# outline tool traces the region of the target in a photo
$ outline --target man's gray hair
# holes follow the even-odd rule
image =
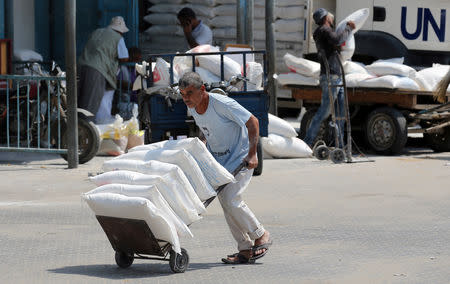
[[[198,89],[200,89],[203,84],[203,81],[199,74],[195,72],[187,72],[180,78],[179,83],[179,87],[180,89],[184,89],[192,85],[193,86]]]

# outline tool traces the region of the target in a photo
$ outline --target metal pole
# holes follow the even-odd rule
[[[253,29],[254,23],[254,0],[246,0],[246,8],[245,37],[245,43],[248,45],[253,47],[254,45]]]
[[[66,136],[67,134],[68,160],[68,166],[70,169],[78,167],[78,134],[77,103],[76,59],[76,0],[65,0],[65,52],[66,74],[67,96],[67,109],[68,115]]]
[[[12,42],[14,42],[14,13],[13,0],[6,0],[5,5],[5,38],[7,38],[11,39]]]
[[[245,0],[238,0],[236,6],[236,43],[242,44],[245,40],[245,31],[246,33],[245,26]]]
[[[268,93],[270,100],[269,112],[277,116],[277,89],[276,82],[274,78],[275,73],[276,51],[276,44],[275,39],[274,24],[275,20],[274,17],[274,13],[275,7],[274,0],[266,0],[265,7],[265,11],[266,43],[266,48],[268,64]]]

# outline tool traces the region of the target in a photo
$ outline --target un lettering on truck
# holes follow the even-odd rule
[[[373,21],[373,31],[384,31],[390,33],[400,40],[408,49],[415,50],[450,51],[450,22],[449,18],[450,8],[450,1],[446,0],[423,1],[415,0],[402,1],[382,0],[374,0],[374,7],[384,7],[386,17],[384,21]]]

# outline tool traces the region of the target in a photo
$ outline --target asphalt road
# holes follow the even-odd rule
[[[183,274],[172,274],[167,262],[137,260],[128,270],[116,267],[113,251],[105,235],[90,209],[80,198],[80,194],[95,187],[87,179],[89,173],[97,173],[106,157],[98,157],[74,170],[68,170],[65,161],[56,156],[13,154],[0,153],[0,257],[0,283],[244,283],[450,283],[450,165],[450,153],[433,154],[429,150],[408,148],[408,154],[395,157],[371,157],[375,162],[335,165],[328,161],[302,159],[264,160],[264,174],[253,179],[245,195],[248,204],[272,235],[274,243],[267,255],[254,265],[229,266],[221,264],[220,258],[236,250],[217,200],[211,205],[203,219],[191,226],[195,238],[181,240],[182,246],[188,250],[190,257],[190,268]]]

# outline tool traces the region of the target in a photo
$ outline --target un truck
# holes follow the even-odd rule
[[[312,36],[316,26],[311,16],[315,10],[322,7],[334,14],[337,23],[356,10],[369,7],[370,15],[364,25],[355,35],[356,48],[352,60],[368,64],[378,59],[404,57],[404,63],[418,70],[429,67],[434,63],[450,65],[450,57],[450,0],[430,0],[426,1],[414,0],[308,0],[306,5],[303,56],[308,59],[317,60],[317,52]],[[448,109],[440,107],[435,111],[425,111],[438,105],[431,92],[419,91],[402,91],[395,89],[365,88],[348,88],[347,92],[350,106],[352,129],[358,143],[364,142],[378,154],[399,154],[406,143],[408,132],[422,132],[429,146],[436,151],[450,151],[450,133]],[[320,87],[288,85],[292,95],[289,99],[295,107],[303,106],[306,110],[301,120],[299,137],[303,138],[314,114],[320,104],[321,96]],[[327,134],[327,125],[325,122],[319,135],[324,139]],[[411,129],[418,124],[422,129]]]

